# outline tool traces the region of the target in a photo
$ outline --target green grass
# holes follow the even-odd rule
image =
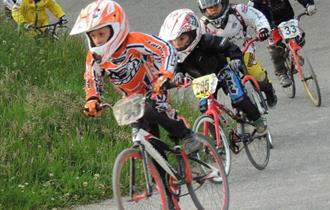
[[[79,38],[70,38],[57,42],[46,40],[36,40],[18,35],[12,26],[0,17],[0,78],[0,209],[8,210],[13,209],[48,209],[66,207],[82,204],[111,197],[111,175],[114,159],[119,152],[130,145],[130,127],[118,128],[111,111],[105,112],[100,119],[85,118],[81,113],[84,102],[83,77],[86,50],[84,41]],[[192,112],[190,107],[179,105],[183,115],[192,123],[198,113]],[[115,101],[120,97],[108,84],[104,101]]]

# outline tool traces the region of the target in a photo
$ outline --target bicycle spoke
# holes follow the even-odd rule
[[[267,165],[269,160],[270,154],[270,141],[268,138],[272,135],[268,134],[267,135],[260,137],[259,137],[252,139],[248,142],[244,142],[246,153],[248,157],[248,158],[255,168],[259,169],[260,170],[264,169]]]
[[[122,152],[118,157],[115,164],[113,174],[113,190],[115,199],[117,202],[119,209],[158,209],[167,210],[167,198],[164,186],[160,177],[156,169],[153,164],[149,160],[148,167],[150,175],[150,185],[151,189],[148,194],[147,187],[148,183],[146,181],[146,177],[143,169],[143,165],[142,156],[135,150],[131,149],[127,149]]]

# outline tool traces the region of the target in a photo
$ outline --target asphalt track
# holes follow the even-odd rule
[[[313,17],[303,17],[303,28],[307,34],[305,50],[313,65],[318,78],[322,96],[322,106],[318,108],[312,105],[304,92],[302,84],[298,81],[296,98],[290,99],[284,95],[274,74],[265,43],[260,45],[257,54],[259,59],[269,71],[269,76],[273,81],[279,100],[277,106],[270,111],[269,122],[275,147],[271,152],[271,157],[268,167],[262,171],[256,170],[249,162],[244,152],[234,158],[232,169],[229,179],[230,195],[230,209],[237,210],[330,210],[330,141],[329,134],[330,76],[329,71],[330,61],[329,57],[330,45],[329,40],[330,0],[316,0],[317,12]],[[127,13],[132,31],[140,31],[152,34],[157,34],[163,20],[172,10],[180,8],[189,8],[198,12],[195,0],[127,0],[118,2],[123,6]],[[72,26],[81,9],[91,1],[85,0],[56,0],[64,8]],[[77,210],[116,209],[114,202],[110,199],[98,204],[94,204],[73,208]],[[295,1],[291,1],[297,14],[304,9]]]

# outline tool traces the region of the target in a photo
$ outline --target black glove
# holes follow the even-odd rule
[[[59,20],[59,24],[62,25],[69,23],[68,22],[68,21],[65,16],[62,16]]]
[[[307,4],[306,7],[306,11],[308,15],[312,15],[316,13],[316,8],[314,4]]]
[[[259,40],[262,41],[267,40],[269,37],[270,36],[269,31],[267,28],[262,28],[258,31],[257,35]]]
[[[184,84],[185,80],[185,77],[183,73],[181,72],[179,72],[175,74],[175,82],[180,85]]]

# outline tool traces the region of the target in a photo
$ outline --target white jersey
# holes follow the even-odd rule
[[[230,11],[227,23],[224,28],[217,28],[207,21],[206,17],[204,15],[200,20],[203,33],[210,33],[214,35],[225,37],[229,38],[231,41],[242,49],[244,47],[243,45],[246,39],[251,37],[246,30],[246,29],[250,27],[257,31],[258,31],[262,28],[267,28],[270,32],[270,26],[268,21],[265,16],[261,12],[254,8],[243,4],[232,5],[233,12]],[[251,45],[247,52],[255,52],[255,46]]]

